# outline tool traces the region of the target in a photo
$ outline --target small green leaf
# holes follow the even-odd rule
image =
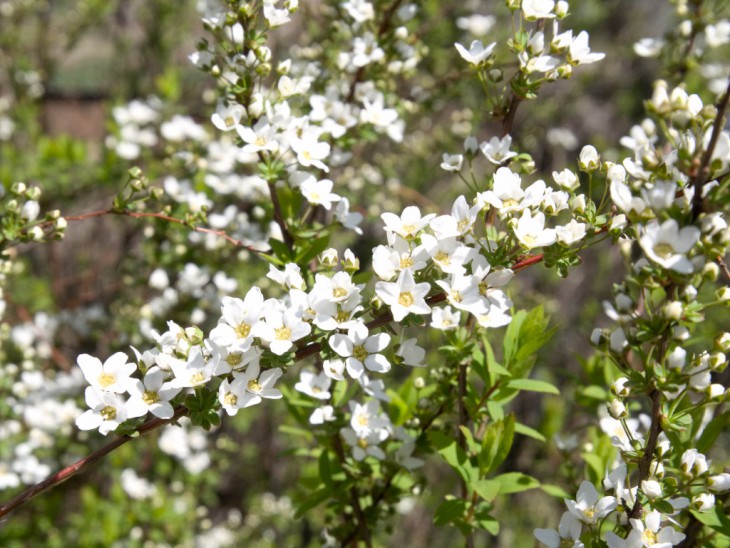
[[[573,496],[561,487],[555,485],[547,484],[542,484],[539,488],[549,495],[561,499],[571,499]]]
[[[332,492],[331,488],[325,485],[308,494],[302,503],[297,507],[294,518],[299,519],[310,510],[314,508],[329,499]]]
[[[650,502],[653,508],[664,514],[669,515],[673,514],[675,511],[671,504],[667,501],[662,499],[656,499]]]
[[[507,494],[520,492],[540,487],[540,482],[535,478],[519,472],[510,472],[495,477],[494,480],[500,483],[500,494]]]
[[[515,423],[515,432],[522,435],[535,439],[542,442],[547,442],[546,438],[538,431],[528,426],[521,423]]]
[[[436,510],[434,516],[434,524],[438,526],[443,526],[450,525],[459,520],[465,515],[467,507],[467,502],[462,499],[450,499],[443,502]]]
[[[559,390],[555,386],[548,382],[535,379],[511,379],[507,382],[507,386],[514,389],[545,393],[559,395]]]
[[[486,502],[491,502],[496,498],[500,491],[501,483],[492,479],[482,479],[469,484],[469,488],[474,491]]]

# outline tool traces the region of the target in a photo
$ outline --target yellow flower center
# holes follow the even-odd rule
[[[368,443],[366,439],[364,438],[359,438],[357,444],[360,448],[365,449],[369,448],[368,447]]]
[[[241,323],[234,330],[238,338],[244,338],[248,337],[251,331],[251,326],[245,323]]]
[[[104,420],[114,420],[116,417],[116,408],[112,406],[105,406],[101,411],[100,413]]]
[[[369,422],[369,420],[367,416],[365,415],[360,415],[357,420],[358,424],[361,426],[367,426]]]
[[[651,546],[657,543],[657,536],[655,532],[645,529],[642,533],[642,541],[645,546]]]
[[[350,318],[350,313],[346,311],[342,310],[339,310],[335,317],[337,323],[342,323],[347,322]]]
[[[237,402],[237,396],[229,392],[223,397],[224,405],[235,406],[236,406]]]
[[[240,353],[231,353],[226,357],[226,361],[231,367],[235,367],[241,364],[242,360],[242,354]]]
[[[145,404],[149,406],[160,401],[159,394],[155,391],[145,391],[142,396],[142,399]]]
[[[409,256],[401,258],[400,263],[400,267],[403,269],[412,267],[414,263],[411,257]]]
[[[489,285],[484,281],[483,281],[478,284],[478,288],[481,295],[486,296]]]
[[[592,521],[594,517],[595,513],[595,509],[593,507],[589,507],[584,510],[582,510],[583,515],[590,521]]]
[[[403,225],[402,228],[402,232],[408,235],[411,235],[416,229],[415,225]]]
[[[365,348],[362,345],[358,345],[353,347],[353,357],[362,362],[366,359],[369,354]]]
[[[105,389],[112,385],[116,382],[116,376],[106,373],[102,373],[98,378],[99,386],[103,389]]]
[[[662,242],[663,243],[657,243],[653,248],[654,252],[660,257],[666,259],[672,256],[676,252],[671,244]]]
[[[414,298],[411,292],[401,292],[398,299],[398,302],[401,306],[408,307],[412,306],[414,302]]]
[[[257,379],[250,379],[247,385],[247,390],[251,392],[257,393],[261,391],[262,387]]]
[[[205,378],[203,374],[204,373],[198,372],[192,375],[191,374],[190,381],[191,385],[196,385],[201,383],[205,381]]]
[[[275,335],[277,340],[289,340],[291,336],[291,330],[287,327],[282,327],[275,330]]]
[[[347,291],[343,288],[338,288],[333,289],[333,297],[339,299],[343,298],[347,295]]]
[[[433,258],[434,261],[439,264],[444,265],[449,265],[450,263],[450,258],[449,254],[443,251],[439,251]]]

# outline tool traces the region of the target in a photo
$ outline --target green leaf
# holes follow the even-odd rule
[[[606,401],[607,399],[608,393],[603,387],[595,385],[590,385],[579,390],[580,394],[588,398],[595,399],[601,401]]]
[[[538,431],[528,426],[518,422],[515,425],[515,432],[522,435],[535,439],[542,442],[547,442],[545,436]]]
[[[548,382],[535,379],[511,379],[507,382],[507,386],[514,389],[545,393],[559,395],[559,390],[555,386]]]
[[[326,249],[328,248],[330,240],[330,235],[328,233],[312,241],[305,241],[302,249],[298,254],[295,261],[298,264],[306,264],[316,257]]]
[[[561,499],[571,499],[572,495],[562,488],[556,485],[546,484],[542,484],[539,488],[549,495]]]
[[[667,501],[662,499],[656,499],[651,502],[651,506],[655,509],[664,514],[669,515],[673,514],[675,511],[671,504]]]
[[[462,499],[450,499],[443,502],[436,510],[434,516],[434,524],[438,526],[444,526],[453,524],[454,522],[462,519],[466,512],[467,506],[467,502]]]
[[[604,476],[605,468],[603,459],[594,453],[582,453],[581,455],[583,459],[589,467],[593,472],[595,477],[599,478]]]
[[[487,410],[490,417],[494,420],[500,420],[504,418],[504,410],[503,406],[499,403],[491,399],[487,401]]]
[[[477,470],[471,463],[463,449],[458,444],[456,440],[440,432],[431,432],[430,437],[431,442],[446,463],[450,465],[461,477],[464,481],[468,483],[477,479],[479,475]]]
[[[292,262],[292,256],[291,252],[285,243],[273,238],[269,238],[268,242],[275,256],[283,263],[287,263]]]
[[[500,491],[501,483],[492,479],[483,479],[470,483],[468,487],[479,495],[485,502],[491,502],[496,498]]]
[[[730,538],[730,518],[725,514],[725,510],[723,506],[718,504],[711,510],[707,512],[703,512],[691,511],[692,515],[700,522],[714,530]]]
[[[505,494],[516,493],[540,487],[540,482],[535,478],[519,472],[510,472],[495,477],[494,480],[500,483],[500,495]]]
[[[301,519],[308,511],[324,502],[330,498],[332,492],[331,488],[325,485],[310,493],[309,492],[304,500],[297,508],[295,514],[295,519]]]
[[[503,420],[492,422],[487,428],[484,436],[482,440],[482,445],[478,460],[479,462],[480,475],[484,475],[498,468],[506,458],[511,448],[513,442],[515,429],[515,419],[512,413]]]
[[[713,445],[720,434],[727,431],[730,424],[730,411],[727,411],[713,418],[706,426],[696,445],[697,450],[702,453],[706,453]]]

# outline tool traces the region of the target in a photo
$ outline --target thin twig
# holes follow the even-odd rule
[[[108,444],[77,461],[21,493],[4,505],[0,506],[0,518],[44,492],[64,482],[90,467],[109,453],[135,438],[128,435],[118,437]],[[148,420],[137,429],[137,433],[141,435],[156,429],[178,419],[187,413],[185,406],[180,406],[175,409],[172,419],[161,419],[157,418]]]
[[[705,184],[709,169],[710,162],[724,125],[724,117],[730,101],[730,78],[724,95],[717,106],[717,111],[713,126],[713,130],[708,145],[703,154],[700,165],[698,168],[693,181],[694,194],[692,208],[692,216],[695,221],[702,211],[702,188]]]
[[[649,434],[645,445],[643,453],[638,463],[639,477],[637,483],[638,486],[650,476],[651,464],[653,458],[661,428],[661,392],[655,388],[651,392],[650,396],[652,403],[651,425],[649,430]],[[641,516],[642,507],[638,497],[628,517],[636,520]]]

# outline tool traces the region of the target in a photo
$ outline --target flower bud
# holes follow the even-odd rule
[[[621,398],[629,396],[630,392],[630,389],[627,385],[629,381],[627,377],[621,377],[613,382],[611,386],[611,392],[618,397]]]
[[[713,494],[707,493],[701,493],[692,498],[692,507],[698,511],[702,512],[707,511],[711,509],[715,506],[715,498]]]
[[[730,287],[726,286],[718,289],[715,294],[718,300],[721,302],[727,303],[730,299]]]
[[[663,317],[668,320],[678,321],[682,317],[683,311],[683,307],[681,302],[677,301],[670,301],[663,306],[661,310]]]
[[[710,476],[707,480],[707,485],[709,489],[713,491],[718,493],[723,492],[730,490],[730,473],[721,473],[721,474]]]
[[[556,4],[554,10],[555,13],[558,18],[563,18],[567,16],[569,8],[568,2],[564,0],[559,0]]]
[[[21,209],[20,215],[21,219],[25,220],[26,222],[30,222],[35,220],[40,212],[40,207],[37,201],[33,200],[27,200],[23,205]]]
[[[597,150],[591,145],[585,145],[580,153],[579,160],[579,166],[583,171],[590,172],[594,171],[600,167],[600,159]]]
[[[419,390],[424,388],[426,384],[425,380],[424,378],[419,376],[414,379],[414,387]]]
[[[21,182],[16,182],[12,184],[11,188],[11,192],[15,194],[20,196],[25,194],[27,190],[27,186],[25,183]]]
[[[27,234],[29,238],[33,241],[42,241],[44,237],[44,233],[40,226],[32,226]]]
[[[654,499],[659,498],[663,495],[662,486],[658,481],[652,479],[641,481],[641,490],[650,500]]]
[[[724,398],[725,394],[725,388],[722,384],[712,383],[706,390],[706,392],[708,399],[720,399]]]
[[[55,225],[55,229],[58,231],[64,231],[67,227],[67,220],[63,217],[58,217],[56,220]]]
[[[620,419],[629,416],[624,405],[619,399],[613,399],[608,406],[608,411],[611,417],[615,419]]]
[[[626,228],[627,220],[624,214],[619,214],[611,219],[609,226],[609,230],[614,233],[622,232]]]
[[[328,268],[332,268],[336,267],[339,261],[338,254],[337,250],[333,248],[329,248],[322,253],[319,258],[320,262],[324,267]]]
[[[730,349],[730,332],[723,332],[715,341],[715,343],[722,352],[728,352]]]
[[[704,277],[711,281],[717,280],[719,273],[719,267],[716,263],[712,262],[707,262],[703,267],[702,273]]]
[[[346,249],[344,253],[343,262],[345,270],[349,272],[354,272],[360,269],[360,264],[359,260],[350,249]]]
[[[586,208],[586,198],[584,194],[580,194],[572,197],[569,202],[571,209],[574,213],[584,213]]]

